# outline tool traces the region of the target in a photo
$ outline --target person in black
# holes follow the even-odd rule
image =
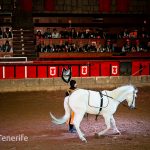
[[[5,44],[3,44],[1,49],[2,49],[3,52],[10,52],[11,50],[11,45],[10,45],[8,40],[6,40]]]
[[[0,29],[0,38],[3,38],[3,32],[1,28]]]
[[[43,35],[45,39],[49,39],[52,38],[51,32],[50,28],[47,28],[47,31],[43,34],[45,35]]]
[[[71,92],[75,92],[74,91],[77,87],[76,81],[75,80],[71,80],[70,83],[70,87],[71,88],[67,89],[66,94],[66,96],[69,96],[73,93]],[[69,132],[74,133],[76,132],[76,129],[74,127],[73,122],[72,124],[74,117],[74,112],[72,112],[71,115],[70,119],[68,120],[69,128]]]
[[[131,41],[128,39],[126,39],[126,41],[122,48],[122,52],[131,52],[132,46]]]
[[[9,28],[8,29],[7,27],[5,32],[3,32],[3,38],[12,38],[12,33]]]

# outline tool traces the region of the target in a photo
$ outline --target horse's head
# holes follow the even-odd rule
[[[133,90],[131,90],[131,92],[127,95],[126,100],[128,104],[128,106],[131,108],[129,109],[134,109],[135,107],[135,100],[137,96],[138,89],[137,88],[133,88]]]

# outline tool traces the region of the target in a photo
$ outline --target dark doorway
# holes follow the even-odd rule
[[[120,62],[120,75],[125,76],[131,75],[132,73],[132,66],[131,62]]]

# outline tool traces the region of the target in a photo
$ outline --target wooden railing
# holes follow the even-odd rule
[[[87,39],[78,39],[80,38],[76,39],[69,38],[67,39],[58,38],[56,39],[53,38],[49,39],[42,39],[38,41],[37,40],[37,45],[39,41],[44,41],[45,46],[46,45],[51,45],[53,44],[58,45],[66,43],[64,42],[74,43],[78,45],[82,44],[80,45],[89,44],[87,43],[91,44],[93,42],[94,42],[98,44],[104,45],[107,40],[105,39],[99,39],[95,38]],[[118,46],[118,47],[122,47],[126,40],[127,39],[119,39],[117,40],[113,40],[111,41],[112,43],[116,42]]]
[[[105,52],[104,53],[98,52],[87,52],[89,53],[83,52],[61,52],[55,53],[56,52],[52,53],[39,53],[39,55],[38,59],[41,60],[129,60],[138,59],[136,60],[141,59],[145,59],[145,60],[150,58],[150,52],[137,52],[125,53],[121,53]]]

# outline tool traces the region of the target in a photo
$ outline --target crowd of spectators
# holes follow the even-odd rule
[[[132,29],[130,32],[129,29],[125,28],[121,31],[118,33],[104,32],[104,31],[100,29],[88,28],[82,28],[78,29],[74,28],[48,28],[44,31],[39,30],[35,31],[35,35],[37,52],[136,52],[149,51],[150,53],[150,44],[149,37],[150,39],[150,34],[144,27],[140,30]],[[60,42],[55,43],[54,41],[53,43],[53,39],[59,39]],[[118,40],[122,40],[124,42],[120,44],[122,45],[118,45]],[[93,39],[86,42],[87,43],[82,42],[85,39]],[[47,43],[46,43],[45,40],[47,40],[52,41]],[[102,43],[98,41],[104,40],[104,42]]]
[[[116,32],[108,32],[104,31],[100,28],[70,28],[72,27],[66,28],[53,28],[49,27],[44,30],[35,30],[35,39],[37,52],[150,52],[150,34],[143,26],[140,30],[134,29],[130,30],[127,28],[122,29],[122,31]],[[12,44],[13,36],[11,27],[0,27],[0,52],[11,52],[13,51]],[[123,42],[117,42],[121,40]]]
[[[12,36],[12,31],[10,27],[1,27],[0,30],[0,52],[12,52],[12,45],[10,43],[12,42],[13,34]]]

